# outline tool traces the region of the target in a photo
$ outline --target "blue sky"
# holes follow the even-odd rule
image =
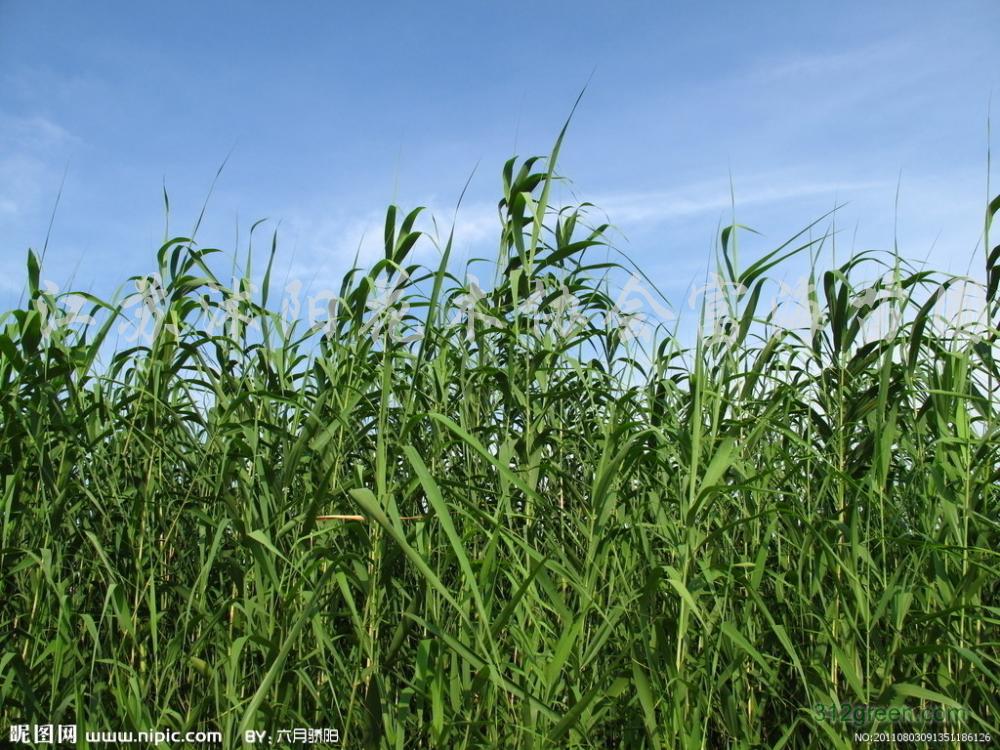
[[[493,251],[500,168],[508,156],[547,153],[583,84],[591,80],[569,131],[559,170],[573,181],[560,196],[597,202],[617,225],[619,243],[677,304],[708,261],[717,227],[730,216],[730,178],[735,189],[738,220],[764,233],[743,246],[746,256],[764,251],[840,202],[841,250],[892,246],[895,225],[902,254],[964,273],[980,239],[987,188],[987,118],[1000,78],[994,52],[1000,37],[1000,4],[995,2],[681,3],[226,3],[34,3],[0,0],[0,308],[14,304],[23,286],[25,250],[42,245],[60,184],[65,180],[42,276],[60,284],[107,293],[131,274],[154,270],[153,252],[164,236],[163,184],[171,197],[171,235],[190,232],[217,168],[231,151],[198,237],[206,245],[245,249],[248,227],[259,218],[279,227],[279,266],[294,277],[333,287],[361,242],[364,255],[374,247],[387,203],[428,206],[446,224],[468,175],[479,165],[458,220],[458,252],[489,256]],[[972,270],[981,276],[981,247]]]

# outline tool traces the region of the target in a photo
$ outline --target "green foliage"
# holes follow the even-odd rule
[[[548,205],[554,155],[504,166],[498,270],[471,323],[457,315],[469,288],[449,273],[450,238],[436,270],[410,263],[420,211],[386,214],[384,259],[347,274],[327,332],[290,325],[268,305],[270,263],[256,299],[247,276],[226,287],[211,271],[208,251],[186,238],[171,239],[156,254],[163,294],[151,340],[103,356],[123,306],[89,297],[91,324],[53,327],[67,300],[39,286],[39,261],[28,254],[29,303],[0,320],[0,484],[2,599],[0,603],[0,723],[75,723],[87,729],[219,729],[233,748],[247,728],[338,727],[348,747],[657,748],[850,746],[850,732],[817,716],[815,704],[954,705],[969,709],[968,724],[937,729],[998,732],[998,503],[997,336],[936,321],[931,304],[951,280],[887,260],[900,296],[857,281],[866,256],[814,275],[818,325],[809,334],[777,328],[759,303],[766,273],[789,256],[821,245],[798,236],[741,271],[736,262],[736,225],[722,232],[719,273],[728,283],[724,317],[689,348],[669,333],[648,353],[600,322],[614,308],[605,278],[617,270],[587,253],[606,243],[605,226],[586,227],[586,207],[558,210]],[[522,305],[540,287],[540,312],[555,310],[562,288],[578,298],[586,324],[573,330],[533,325]],[[404,341],[371,326],[371,303],[380,280],[398,282],[401,331],[422,337]],[[865,338],[867,319],[888,308],[900,323],[890,333]],[[999,248],[987,254],[989,298],[995,297]],[[223,331],[211,330],[206,315],[228,312]],[[316,518],[334,514],[362,516],[361,521]]]

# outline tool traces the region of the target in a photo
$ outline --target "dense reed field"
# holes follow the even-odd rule
[[[157,280],[137,279],[150,336],[121,345],[127,301],[89,298],[76,321],[66,320],[71,298],[46,289],[35,253],[29,254],[27,302],[0,322],[1,724],[74,724],[88,730],[220,730],[226,747],[240,746],[247,729],[336,728],[345,747],[673,748],[852,747],[854,726],[824,713],[833,704],[952,709],[938,724],[865,723],[867,729],[1000,732],[999,572],[998,249],[983,253],[986,310],[978,321],[935,315],[935,304],[958,279],[909,266],[901,255],[872,253],[829,264],[824,222],[748,264],[737,263],[737,226],[722,230],[718,251],[719,304],[696,337],[662,328],[652,344],[615,325],[616,288],[632,269],[607,247],[607,226],[588,224],[588,208],[551,205],[557,147],[550,157],[505,165],[496,264],[472,283],[452,267],[450,238],[430,268],[412,261],[425,217],[388,210],[383,260],[347,274],[327,322],[294,324],[279,310],[270,261],[256,285],[249,257],[232,283],[213,271],[214,252],[187,238],[170,238],[155,256]],[[790,255],[812,259],[811,328],[778,327],[766,291]]]

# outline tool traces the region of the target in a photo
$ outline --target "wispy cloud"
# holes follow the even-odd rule
[[[384,255],[385,208],[372,208],[353,215],[321,216],[300,213],[284,218],[280,235],[293,247],[287,271],[289,277],[307,281],[325,288],[334,288],[356,260],[361,267],[367,267]],[[454,225],[453,246],[458,257],[496,243],[500,226],[495,204],[481,203],[462,206],[458,212],[432,200],[422,202],[426,208],[415,228],[428,235],[428,239],[417,243],[408,260],[427,263],[436,261]]]
[[[383,256],[384,208],[374,208],[352,215],[322,216],[300,212],[283,220],[281,235],[285,245],[293,248],[287,270],[288,276],[332,289],[356,260],[365,268]],[[726,212],[731,206],[730,182],[721,180],[699,182],[662,190],[639,192],[609,192],[593,196],[589,214],[610,222],[626,235],[669,222],[700,215]],[[458,264],[472,256],[491,257],[499,237],[500,224],[494,202],[465,203],[458,211],[433,200],[422,201],[428,208],[416,226],[436,240],[418,243],[409,260],[428,263],[436,260],[454,224],[453,257]],[[822,182],[797,179],[792,175],[762,174],[738,181],[735,193],[737,207],[791,202],[823,196],[842,201],[863,191],[892,189],[892,183],[879,181]]]
[[[52,188],[61,169],[56,160],[66,159],[69,148],[81,142],[79,138],[52,120],[39,115],[19,117],[0,114],[0,153],[7,154],[0,157],[0,214],[10,217],[23,214],[38,207],[44,196],[54,195]]]
[[[733,205],[737,207],[794,201],[828,195],[832,199],[843,200],[856,193],[891,188],[891,183],[884,181],[817,182],[799,180],[780,175],[759,175],[746,179],[740,179],[733,187],[725,180],[706,181],[660,191],[613,193],[598,196],[593,200],[615,225],[625,230],[631,227],[647,226],[698,215],[725,211]]]
[[[751,77],[773,80],[799,78],[819,78],[827,82],[833,77],[856,72],[878,70],[904,58],[912,49],[913,41],[902,37],[885,39],[873,44],[831,52],[821,52],[786,56],[771,60],[751,70]]]
[[[0,113],[0,142],[8,147],[27,149],[46,148],[82,142],[80,138],[50,119],[40,115],[16,116]]]

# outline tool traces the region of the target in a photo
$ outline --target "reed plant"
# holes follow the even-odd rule
[[[247,730],[336,727],[344,747],[660,748],[851,747],[852,727],[820,715],[817,705],[960,707],[964,720],[927,726],[935,731],[1000,732],[998,319],[1000,247],[989,250],[989,224],[1000,198],[986,212],[984,309],[974,324],[937,316],[935,304],[960,279],[910,266],[900,252],[861,254],[828,266],[826,219],[743,267],[737,260],[738,224],[721,231],[715,268],[722,296],[694,335],[663,325],[651,344],[610,323],[618,311],[614,285],[635,271],[611,249],[607,225],[591,222],[588,207],[553,203],[559,143],[547,159],[510,160],[503,168],[496,259],[479,285],[454,266],[451,236],[435,242],[420,211],[387,210],[382,258],[347,274],[321,325],[302,324],[276,309],[273,242],[261,277],[249,254],[231,283],[213,269],[215,252],[188,237],[169,238],[155,255],[155,275],[135,279],[151,324],[148,336],[125,346],[115,340],[129,306],[88,295],[72,322],[70,297],[45,288],[37,255],[29,252],[27,301],[0,320],[0,724],[74,724],[83,729],[221,730],[225,748],[242,745]],[[784,327],[764,301],[776,272],[793,256],[810,259],[809,327]],[[420,242],[440,251],[430,266],[411,260]],[[878,315],[894,324],[872,333]]]

